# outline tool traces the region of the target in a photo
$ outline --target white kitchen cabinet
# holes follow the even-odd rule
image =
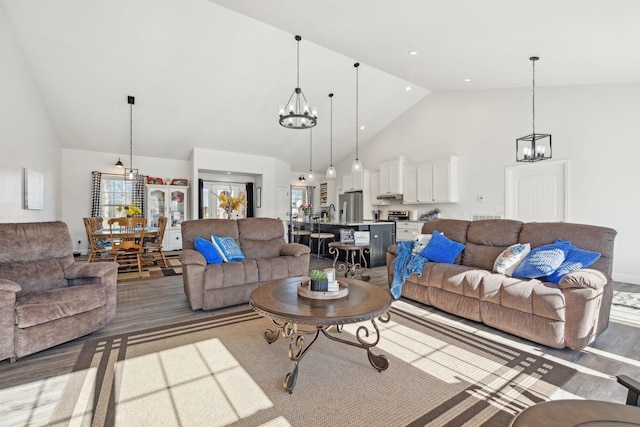
[[[371,204],[375,206],[386,205],[390,205],[390,200],[377,199],[377,197],[380,193],[379,188],[379,171],[375,171],[370,173],[370,188]]]
[[[411,165],[406,168],[404,188],[404,195],[403,204],[409,204],[442,203],[458,202],[458,157],[454,156],[449,156],[447,158],[417,165]]]
[[[403,157],[399,157],[398,159],[389,160],[380,163],[380,173],[379,177],[380,189],[380,195],[402,194],[403,188],[403,169],[407,159]]]
[[[364,187],[364,173],[356,175],[349,174],[343,176],[343,192],[358,191],[362,191]]]
[[[407,240],[413,240],[416,234],[418,234],[421,232],[423,223],[422,222],[400,221],[396,221],[396,241]]]
[[[187,219],[188,195],[186,186],[166,185],[154,185],[148,184],[146,187],[146,212],[147,222],[149,226],[157,227],[158,223],[158,218],[163,216],[167,217],[167,227],[164,234],[163,243],[163,248],[165,251],[178,250],[182,249],[181,223]]]

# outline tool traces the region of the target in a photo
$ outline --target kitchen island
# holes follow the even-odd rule
[[[371,220],[365,220],[361,222],[325,222],[321,221],[317,222],[296,221],[296,229],[317,232],[334,234],[334,241],[340,241],[340,229],[349,228],[355,231],[368,231],[370,234],[370,253],[365,255],[368,267],[374,267],[386,265],[386,248],[395,242],[395,222],[391,221]],[[311,242],[300,239],[300,243],[311,245],[312,253],[318,253],[317,242],[314,238]],[[320,248],[320,256],[330,258],[327,243]],[[338,261],[344,261],[342,258]]]

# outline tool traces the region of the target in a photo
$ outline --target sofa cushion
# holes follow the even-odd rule
[[[556,271],[546,277],[545,280],[550,282],[557,283],[567,274],[571,272],[589,267],[600,258],[601,254],[597,252],[593,252],[581,249],[573,245],[570,245],[569,250],[565,259]],[[559,241],[563,241],[560,238]]]
[[[443,263],[452,264],[464,248],[464,245],[449,239],[436,230],[433,231],[432,237],[427,245],[419,254],[431,261]]]
[[[214,241],[223,254],[224,262],[242,261],[246,258],[237,243],[232,237],[225,237],[213,236]]]
[[[495,272],[511,276],[516,269],[523,261],[531,251],[531,247],[530,244],[523,244],[517,243],[510,246],[501,253],[496,259],[494,263],[493,270]]]
[[[283,221],[272,218],[247,218],[238,220],[239,238],[239,244],[246,258],[255,259],[279,257],[282,246],[285,245]]]
[[[472,221],[469,225],[466,238],[465,249],[462,255],[462,264],[469,266],[481,268],[492,271],[497,256],[508,247],[518,242],[518,238],[522,225],[520,221],[501,219],[496,220],[482,220]]]
[[[557,242],[532,249],[529,254],[514,272],[512,277],[521,278],[537,278],[546,276],[554,272],[562,263],[566,257],[570,246],[570,242]]]
[[[17,318],[16,320],[18,328],[24,328],[90,311],[107,304],[107,298],[105,290],[102,286],[86,285],[82,285],[50,290],[17,298],[15,307]]]
[[[223,262],[223,258],[221,252],[213,242],[199,237],[194,240],[194,245],[195,249],[199,252],[205,257],[207,264],[220,264]]]

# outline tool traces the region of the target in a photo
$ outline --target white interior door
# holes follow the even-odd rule
[[[290,217],[290,195],[288,186],[277,186],[276,191],[276,218],[280,219],[284,221],[288,221]]]
[[[569,188],[569,160],[560,161],[544,161],[523,165],[507,167],[505,177],[505,214],[506,218],[519,220],[525,222],[567,222],[569,218],[568,196]]]

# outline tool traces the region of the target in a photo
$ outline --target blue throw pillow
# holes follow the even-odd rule
[[[513,273],[512,277],[517,278],[538,278],[550,275],[562,264],[566,257],[570,246],[570,242],[564,242],[560,241],[532,249],[529,254]]]
[[[593,252],[581,249],[571,244],[567,255],[565,259],[555,272],[547,276],[544,280],[549,282],[558,283],[566,274],[583,268],[587,268],[600,258],[601,254],[596,252]],[[562,240],[558,240],[558,242],[562,242]]]
[[[232,237],[224,237],[212,236],[215,242],[222,252],[227,262],[240,261],[244,260],[245,258],[240,248],[236,242]]]
[[[439,232],[434,229],[432,236],[427,245],[420,253],[420,255],[434,262],[453,264],[457,256],[461,253],[465,246],[449,239]]]
[[[201,253],[205,258],[208,264],[221,264],[223,261],[222,257],[219,252],[214,246],[212,242],[202,238],[198,237],[194,241],[194,246],[197,251]]]

